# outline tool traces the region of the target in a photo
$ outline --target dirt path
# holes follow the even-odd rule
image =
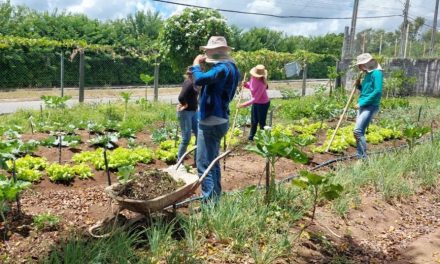
[[[435,232],[429,233],[418,238],[410,243],[405,249],[400,252],[401,260],[394,262],[394,264],[421,263],[432,264],[436,264],[440,263],[440,224]]]
[[[359,207],[352,209],[345,219],[336,217],[329,207],[318,208],[316,224],[309,229],[309,239],[304,239],[300,247],[296,251],[298,260],[293,263],[382,263],[405,264],[420,264],[439,263],[440,257],[440,205],[437,192],[427,192],[416,195],[403,201],[394,201],[387,203],[372,190],[363,193],[361,202]]]

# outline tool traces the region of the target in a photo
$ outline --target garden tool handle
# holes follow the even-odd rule
[[[344,108],[344,110],[339,118],[338,124],[336,126],[335,131],[333,131],[333,133],[332,137],[331,137],[326,149],[325,148],[325,152],[327,152],[329,151],[337,132],[338,132],[339,127],[341,124],[345,114],[347,111],[352,99],[353,99],[354,92],[355,92],[357,88],[356,84],[353,85],[353,90],[352,90],[349,98],[348,99],[347,103]],[[362,73],[358,74],[357,80],[360,80],[362,75]]]
[[[239,93],[239,97],[236,105],[236,109],[234,117],[233,122],[231,129],[231,133],[229,137],[229,139],[227,139],[226,145],[226,149],[228,148],[228,144],[231,140],[233,135],[236,124],[236,121],[238,116],[239,108],[241,101],[244,87],[244,83],[246,79],[247,75],[247,73],[245,73],[243,79],[243,80],[241,83],[241,89]]]

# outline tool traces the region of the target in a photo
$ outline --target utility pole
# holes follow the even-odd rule
[[[382,50],[383,36],[383,32],[380,37],[379,53],[380,56],[382,54]]]
[[[395,42],[394,53],[394,57],[397,57],[397,47],[398,39],[396,36]]]
[[[406,0],[404,9],[403,14],[404,18],[402,27],[401,32],[401,37],[400,50],[400,54],[399,52],[400,57],[404,57],[405,49],[406,44],[407,40],[406,34],[408,30],[407,28],[409,27],[408,16],[410,0]]]
[[[431,38],[430,55],[431,56],[435,55],[434,54],[434,51],[435,41],[437,30],[436,31],[437,25],[437,20],[439,4],[439,0],[436,0],[435,10],[434,19]]]
[[[351,57],[353,56],[355,51],[355,47],[354,43],[356,31],[357,13],[358,12],[359,0],[354,0],[354,2],[352,18],[350,32],[350,40],[349,53]]]
[[[365,48],[366,36],[365,31],[362,35],[362,53],[365,53]]]
[[[346,26],[344,32],[344,38],[342,50],[341,57],[341,61],[343,61],[345,59],[350,57],[349,55],[350,43],[350,39],[349,28],[350,27]]]
[[[404,51],[403,58],[406,58],[407,52],[408,42],[409,30],[409,26],[407,26],[406,29],[405,42]]]

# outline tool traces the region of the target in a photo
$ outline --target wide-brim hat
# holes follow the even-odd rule
[[[200,49],[205,50],[209,49],[226,48],[229,50],[233,49],[233,48],[228,46],[226,39],[222,36],[211,36],[208,41],[207,45],[205,46],[200,46]]]
[[[374,59],[372,55],[369,53],[364,53],[357,56],[356,65],[360,65],[365,64],[369,62]]]
[[[265,70],[265,66],[260,64],[254,67],[250,70],[250,74],[255,77],[260,78],[262,77],[267,78],[268,73],[266,69]]]

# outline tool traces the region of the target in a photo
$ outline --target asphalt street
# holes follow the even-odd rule
[[[12,101],[0,100],[0,114],[4,114],[13,113],[21,109],[37,110],[44,106],[44,102],[42,100],[24,101]],[[104,98],[85,99],[85,103],[106,103],[116,101],[121,101],[121,99],[117,97],[102,97]],[[162,102],[167,102],[171,104],[175,104],[179,101],[177,101],[178,94],[169,94],[165,95],[159,95],[158,100]],[[269,90],[269,98],[281,98],[281,93],[277,90]],[[70,106],[72,106],[79,103],[77,99],[72,99],[66,102]],[[245,90],[243,94],[243,98],[246,99],[250,98],[250,94],[248,90]],[[313,89],[308,88],[305,94],[309,94],[313,93]],[[134,97],[130,100],[135,101],[141,97]]]

